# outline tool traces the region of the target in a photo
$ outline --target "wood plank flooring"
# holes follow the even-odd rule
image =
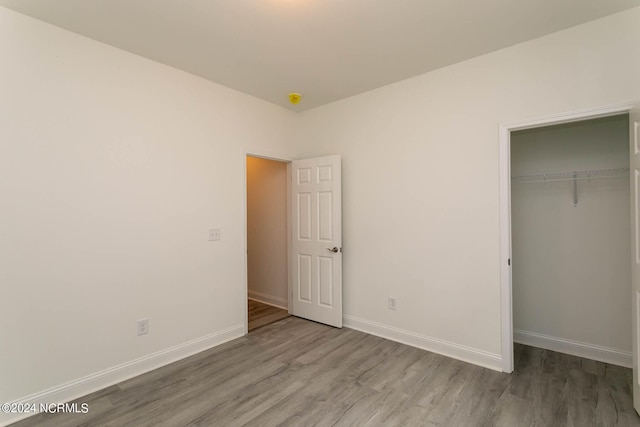
[[[631,405],[631,370],[620,367],[520,345],[515,348],[516,371],[512,374],[503,374],[346,328],[337,329],[293,317],[288,318],[261,328],[243,337],[77,400],[89,404],[89,414],[42,414],[17,423],[15,427],[36,426],[390,426],[640,426],[640,419]]]
[[[251,331],[258,328],[275,322],[283,319],[289,316],[289,311],[275,307],[253,300],[248,300],[248,330]]]

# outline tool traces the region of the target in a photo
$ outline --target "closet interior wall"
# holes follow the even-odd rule
[[[539,343],[575,345],[629,355],[631,351],[630,221],[629,182],[628,172],[616,178],[570,179],[551,182],[529,182],[518,178],[530,175],[563,172],[570,176],[577,171],[610,169],[625,170],[629,165],[628,114],[515,132],[511,135],[512,206],[513,308],[514,341],[527,343],[532,338]]]

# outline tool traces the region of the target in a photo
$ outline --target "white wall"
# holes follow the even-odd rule
[[[253,157],[247,157],[247,242],[248,252],[247,256],[248,286],[249,297],[260,301],[286,309],[288,308],[287,217],[287,163]]]
[[[246,295],[244,243],[245,152],[255,150],[288,154],[294,113],[177,70],[0,8],[0,286],[0,402],[21,398],[198,339],[200,347],[244,334]],[[150,318],[150,334],[136,337],[136,319]],[[221,227],[222,241],[208,242],[208,228]],[[126,369],[130,375],[153,360]],[[112,373],[94,383],[115,378]]]
[[[640,99],[640,56],[634,54],[640,43],[639,8],[503,50],[297,115],[203,80],[0,8],[0,286],[0,401],[33,394],[194,339],[241,335],[246,307],[244,264],[244,153],[254,151],[301,157],[338,153],[343,155],[344,295],[346,323],[498,368],[500,348],[498,181],[498,124],[552,113]],[[150,317],[150,335],[135,337],[135,319]],[[207,228],[221,227],[222,241],[207,242]],[[398,311],[386,310],[388,295],[398,297]]]
[[[554,338],[540,344],[550,348],[558,341],[570,346],[572,342],[626,353],[630,365],[631,338],[630,222],[629,179],[625,178],[577,181],[578,205],[573,207],[573,181],[543,183],[513,183],[512,190],[513,320],[517,338],[526,343],[545,336]],[[543,173],[629,167],[628,115],[515,132],[511,136],[511,171],[514,176]]]
[[[635,54],[640,43],[640,7],[499,51],[302,113],[298,150],[300,157],[337,153],[343,155],[344,305],[347,324],[500,369],[501,340],[499,233],[499,167],[498,124],[584,108],[640,100],[640,55]],[[398,297],[398,311],[387,310],[387,296]]]

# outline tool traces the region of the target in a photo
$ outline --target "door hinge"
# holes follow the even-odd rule
[[[509,257],[508,262],[509,267],[511,264],[511,260]]]

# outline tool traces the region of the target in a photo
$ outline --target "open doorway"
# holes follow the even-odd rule
[[[514,133],[525,130],[549,126],[567,124],[615,116],[625,116],[629,118],[637,103],[631,103],[614,106],[599,107],[591,109],[565,113],[505,124],[500,125],[500,249],[501,259],[500,278],[501,284],[502,350],[503,372],[514,372],[514,342],[517,334],[514,334],[514,315],[512,269],[512,260],[514,264],[519,261],[512,258],[512,187],[511,140]],[[588,199],[580,198],[581,181],[589,182],[591,171],[571,170],[565,182],[569,184],[568,202],[572,206]],[[581,304],[579,291],[574,293],[572,304]],[[582,343],[579,339],[565,340],[572,345],[577,344],[579,348]],[[622,351],[618,356],[628,360],[630,352]],[[621,169],[616,167],[609,168],[605,166],[597,169],[597,174],[602,173],[601,169]],[[629,173],[624,171],[616,171],[614,175]],[[625,169],[629,169],[632,162],[628,162]],[[545,334],[538,334],[543,338],[550,338]],[[616,175],[613,179],[625,179]],[[611,356],[610,348],[604,348]],[[565,348],[558,351],[569,353]],[[599,349],[598,346],[589,345],[594,349]],[[617,364],[629,365],[627,361]],[[577,273],[575,269],[568,274]],[[599,185],[596,181],[592,180],[595,185]],[[629,305],[628,299],[624,306]],[[570,223],[565,221],[565,227]],[[545,179],[544,172],[541,179]],[[516,339],[521,340],[521,335]],[[545,178],[554,177],[550,175]]]
[[[280,320],[289,316],[288,253],[288,166],[287,162],[267,159],[248,155],[246,159],[247,244],[247,259],[248,331],[253,330]]]
[[[334,155],[294,160],[260,156],[246,153],[243,158],[246,174],[246,254],[246,289],[248,298],[276,308],[287,309],[288,314],[340,328],[343,324],[342,301],[342,229],[341,190],[342,183],[341,155]],[[268,220],[272,215],[277,218],[278,225],[271,224]],[[277,194],[272,187],[278,187]]]
[[[629,114],[612,116],[520,130],[511,133],[511,193],[513,328],[516,357],[522,351],[531,351],[519,344],[631,368],[631,306],[629,296],[631,292],[630,245]],[[532,352],[542,356],[546,353]]]

